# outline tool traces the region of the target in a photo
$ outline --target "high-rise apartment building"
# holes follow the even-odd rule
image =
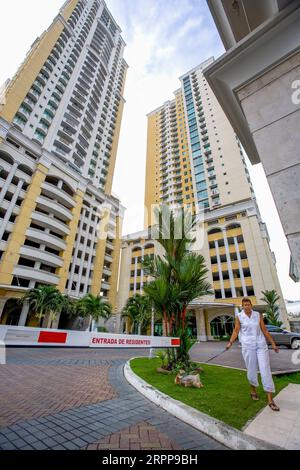
[[[233,130],[206,81],[201,70],[214,60],[209,59],[180,78],[182,87],[176,91],[174,100],[168,102],[148,115],[148,138],[146,180],[145,205],[147,209],[145,227],[149,225],[152,205],[166,203],[171,205],[184,204],[191,207],[195,213],[197,208],[202,209],[208,212],[214,209],[252,198],[253,190],[240,144]]]
[[[194,302],[190,307],[193,312],[194,330],[200,340],[225,334],[232,330],[235,310],[241,303],[242,296],[250,297],[255,307],[263,312],[262,291],[274,289],[281,295],[280,305],[282,320],[288,327],[287,314],[276,270],[274,256],[270,249],[267,229],[260,216],[242,148],[227,118],[213,93],[202,72],[215,59],[211,58],[180,77],[181,85],[172,101],[168,101],[148,115],[148,131],[145,200],[145,231],[123,237],[121,272],[123,283],[119,290],[118,306],[120,311],[128,297],[141,292],[147,279],[143,272],[141,261],[146,254],[162,254],[160,248],[149,232],[149,227],[155,223],[154,208],[162,204],[167,204],[173,207],[185,205],[195,214],[200,214],[198,228],[203,234],[203,245],[197,248],[205,258],[208,269],[208,279],[213,289],[214,294]]]
[[[13,79],[7,82],[0,112],[0,297],[0,322],[21,325],[35,324],[35,320],[25,305],[22,310],[15,302],[28,289],[40,284],[55,285],[62,292],[78,298],[88,293],[99,294],[115,305],[120,243],[116,234],[121,232],[123,209],[119,201],[111,192],[124,100],[123,95],[127,66],[123,56],[125,44],[121,36],[121,31],[102,0],[67,0],[50,26],[34,43]]]

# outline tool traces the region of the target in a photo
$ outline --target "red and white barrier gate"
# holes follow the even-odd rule
[[[0,326],[0,341],[3,341],[6,346],[48,346],[71,347],[102,348],[171,348],[180,346],[180,338],[146,336],[88,332],[84,331],[63,330],[10,326]]]

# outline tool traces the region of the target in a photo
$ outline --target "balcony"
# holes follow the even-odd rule
[[[65,241],[64,241],[58,237],[55,236],[47,233],[42,230],[32,229],[34,228],[28,228],[26,232],[26,238],[27,238],[37,243],[44,244],[51,248],[56,249],[58,249],[62,251],[66,249],[66,245]]]
[[[40,73],[37,78],[38,83],[42,84],[40,85],[44,87],[46,85],[47,81],[47,77],[46,77],[42,74]]]
[[[47,272],[32,268],[24,267],[19,266],[21,267],[15,267],[13,272],[14,276],[31,280],[36,280],[36,281],[51,285],[57,285],[59,281],[59,277],[55,275]]]
[[[36,80],[33,85],[34,87],[41,96],[42,93],[42,88],[43,88],[41,84],[41,83]]]
[[[56,87],[53,91],[52,96],[54,96],[58,101],[59,103],[61,100],[63,95]]]
[[[28,108],[31,112],[35,106],[36,102],[36,100],[33,100],[27,96],[24,100],[24,104],[25,103],[27,108]]]
[[[74,133],[73,133],[68,130],[69,129],[65,127],[63,128],[58,130],[58,136],[60,140],[68,145],[72,145],[74,141]]]
[[[75,206],[75,202],[71,196],[69,195],[63,190],[49,183],[45,182],[42,185],[42,190],[43,194],[51,198],[54,198],[59,202],[65,207],[66,206],[70,209],[71,209]]]
[[[48,58],[44,65],[52,74],[53,71],[53,62],[50,60]]]
[[[62,205],[58,202],[52,200],[47,197],[41,196],[40,195],[37,199],[37,207],[42,209],[43,210],[48,211],[55,215],[56,215],[61,219],[67,222],[71,220],[73,216],[72,215],[71,211]]]
[[[41,261],[52,267],[61,267],[63,264],[63,259],[58,256],[43,250],[25,246],[23,246],[20,251],[20,254],[28,259],[35,261]]]
[[[219,196],[219,191],[216,187],[216,189],[211,189],[210,194],[211,192],[211,196]]]
[[[36,130],[40,132],[39,133],[45,136],[46,136],[49,129],[49,126],[44,123],[41,120],[37,125],[36,129],[38,129]]]
[[[31,111],[26,107],[24,105],[20,105],[22,106],[20,107],[17,114],[23,118],[27,121],[29,116],[31,115]]]
[[[42,227],[49,228],[51,231],[53,228],[61,235],[68,235],[70,232],[69,227],[65,224],[64,223],[52,218],[45,214],[40,213],[36,211],[32,211],[32,220],[38,222]]]
[[[38,132],[40,131],[36,131],[32,139],[35,142],[40,145],[43,145],[45,139],[45,135],[40,133]]]
[[[69,128],[70,126],[70,131],[74,133],[75,134],[80,123],[79,122],[79,121],[70,115],[66,114],[63,119],[63,124],[68,123],[66,124]]]
[[[78,167],[80,168],[84,166],[85,158],[84,159],[81,155],[80,156],[78,152],[74,152],[73,154],[73,158],[74,162],[77,166]],[[78,169],[77,170],[78,172]]]
[[[44,112],[42,116],[41,117],[41,121],[44,121],[49,128],[51,124],[53,119],[54,115],[53,111],[51,109],[47,108]]]

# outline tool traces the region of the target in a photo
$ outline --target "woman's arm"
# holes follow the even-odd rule
[[[241,327],[241,325],[238,317],[236,315],[235,322],[235,327],[233,331],[232,335],[228,344],[227,343],[226,349],[229,349],[237,338]]]
[[[274,351],[278,353],[279,351],[279,350],[275,342],[267,329],[263,320],[263,316],[261,314],[260,317],[260,327],[267,341],[271,344]]]

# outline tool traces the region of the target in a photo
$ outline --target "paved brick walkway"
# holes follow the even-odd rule
[[[170,440],[167,435],[159,431],[153,426],[146,422],[141,422],[113,434],[102,439],[97,443],[89,445],[84,449],[89,450],[108,450],[112,449],[117,450],[125,449],[136,450],[149,450],[153,449],[158,450],[179,450],[182,448]]]
[[[126,359],[140,355],[147,355],[149,351],[123,350],[105,350],[25,349],[8,349],[6,366],[0,366],[0,414],[2,421],[0,429],[0,449],[38,449],[75,449],[105,448],[116,449],[132,449],[136,447],[151,449],[225,449],[218,442],[177,419],[147,400],[128,384],[123,375],[123,367]]]
[[[109,365],[97,366],[71,365],[18,365],[12,364],[0,366],[1,402],[0,426],[9,426],[23,420],[45,416],[86,405],[101,402],[118,396],[109,383],[108,376]]]

